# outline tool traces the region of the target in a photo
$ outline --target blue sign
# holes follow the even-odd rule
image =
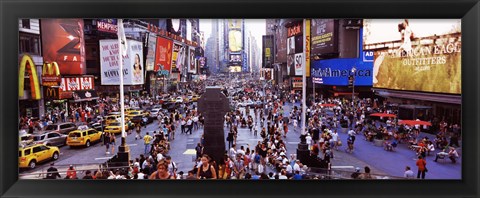
[[[374,52],[372,51],[363,51],[363,62],[374,62]]]
[[[313,62],[311,70],[311,76],[316,79],[316,83],[320,84],[329,85],[344,86],[348,85],[348,77],[353,73],[351,68],[355,67],[355,79],[354,84],[360,86],[372,86],[373,62],[365,62],[360,58],[351,58],[347,59],[330,59],[326,60],[314,61]]]

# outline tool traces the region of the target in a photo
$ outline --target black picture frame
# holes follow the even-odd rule
[[[0,160],[0,196],[5,197],[143,197],[227,197],[263,197],[267,196],[284,197],[461,197],[478,197],[479,161],[479,97],[479,46],[480,5],[477,0],[359,0],[355,1],[347,0],[326,1],[264,0],[255,1],[247,0],[236,1],[204,0],[195,1],[189,0],[164,1],[146,0],[87,0],[83,1],[75,0],[1,0],[0,7],[1,18],[0,89]],[[348,180],[292,181],[265,181],[258,185],[255,181],[148,181],[130,181],[42,180],[18,180],[17,145],[18,101],[18,18],[462,18],[462,101],[463,135],[463,145],[462,180],[449,180],[403,181],[389,180],[361,181]]]

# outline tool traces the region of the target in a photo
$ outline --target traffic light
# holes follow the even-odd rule
[[[350,75],[348,79],[350,87],[351,85],[352,87],[354,80],[354,79],[353,75]]]

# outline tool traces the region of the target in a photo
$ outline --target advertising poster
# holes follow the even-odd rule
[[[85,45],[83,29],[84,27],[83,19],[41,19],[41,27],[43,56],[44,62],[57,62],[62,75],[81,75],[86,74]]]
[[[229,48],[230,52],[239,52],[241,51],[243,46],[242,45],[242,34],[240,30],[230,30],[229,33],[229,37],[228,35],[229,41]]]
[[[314,78],[315,82],[319,84],[339,86],[344,86],[348,85],[348,77],[352,74],[351,70],[354,66],[356,70],[354,74],[355,76],[355,80],[354,82],[355,86],[372,86],[373,62],[365,62],[360,59],[354,59],[350,58],[348,59],[330,59],[317,61],[313,61],[311,72],[311,76]],[[366,53],[372,53],[370,52],[363,52]]]
[[[273,35],[265,35],[263,36],[262,37],[262,59],[262,67],[265,68],[271,68],[273,64],[273,55],[272,57],[273,51]]]
[[[291,37],[287,39],[287,54],[295,54],[295,37]]]
[[[230,66],[229,69],[230,72],[233,73],[237,73],[242,71],[242,67],[240,66]]]
[[[99,19],[96,21],[97,25],[97,30],[103,32],[114,33],[116,34],[118,30],[117,21],[117,19]]]
[[[188,65],[189,65],[188,73],[196,74],[197,72],[196,65],[195,52],[195,48],[193,47],[188,47],[189,51],[189,61]]]
[[[295,63],[294,58],[295,60],[295,54],[290,54],[288,55],[287,56],[287,75],[293,75],[292,71],[291,73],[292,69],[296,68],[295,67]]]
[[[174,71],[180,71],[180,69],[178,67],[178,62],[180,55],[179,57],[180,50],[181,52],[182,45],[181,45],[177,43],[173,43],[172,56],[171,69],[172,73]],[[180,64],[181,66],[181,63]]]
[[[304,22],[306,23],[305,26],[305,63],[306,69],[305,67],[306,77],[310,77],[310,68],[311,62],[310,63],[311,50],[310,52],[311,48],[310,49],[311,43],[310,26],[311,20],[308,19]]]
[[[272,53],[276,54],[275,59],[276,62],[283,63],[287,62],[287,29],[285,28],[278,28],[277,33],[275,38],[276,48],[276,52],[271,51],[273,52]],[[281,18],[280,22],[280,26],[284,27],[285,20]]]
[[[101,85],[120,85],[120,73],[119,53],[119,47],[118,40],[114,39],[109,39],[105,40],[100,40],[100,55],[101,77]],[[132,40],[128,40],[128,46],[127,55],[123,57],[123,65],[124,85],[138,85],[144,83],[144,77],[143,75],[144,65],[142,65],[143,61],[143,55],[142,43],[137,41]]]
[[[294,58],[295,70],[295,75],[303,75],[303,70],[304,66],[303,68],[304,60],[303,53],[297,53],[299,54],[295,54]]]
[[[206,57],[200,57],[199,60],[200,68],[204,68],[206,64]]]
[[[151,33],[149,34],[148,35],[148,46],[147,44],[148,50],[146,60],[146,71],[154,71],[155,67],[154,68],[155,64],[156,48],[156,41],[157,39],[155,34]]]
[[[461,94],[461,19],[430,20],[422,19],[366,19],[364,22],[364,29],[363,38],[365,50],[372,50],[374,53],[373,86],[379,88],[443,93],[456,94]],[[390,44],[395,47],[377,49],[375,46],[381,44]]]
[[[161,37],[157,37],[156,40],[156,45],[155,66],[154,71],[162,71],[162,73],[170,73],[172,62],[172,56],[173,41]],[[173,51],[174,54],[176,52],[174,51]]]
[[[242,19],[228,19],[228,28],[231,29],[241,29],[242,21]]]
[[[338,38],[335,33],[336,27],[336,23],[334,19],[312,19],[312,28],[311,32],[312,36],[311,41],[311,48],[312,54],[321,55],[323,54],[336,53],[338,52]]]

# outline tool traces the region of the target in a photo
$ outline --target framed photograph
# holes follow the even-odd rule
[[[455,1],[364,1],[258,2],[186,1],[170,2],[101,0],[97,2],[36,0],[0,3],[1,21],[0,123],[1,131],[0,197],[185,197],[211,196],[262,197],[266,196],[291,197],[478,197],[479,171],[478,99],[480,5],[477,0]]]

